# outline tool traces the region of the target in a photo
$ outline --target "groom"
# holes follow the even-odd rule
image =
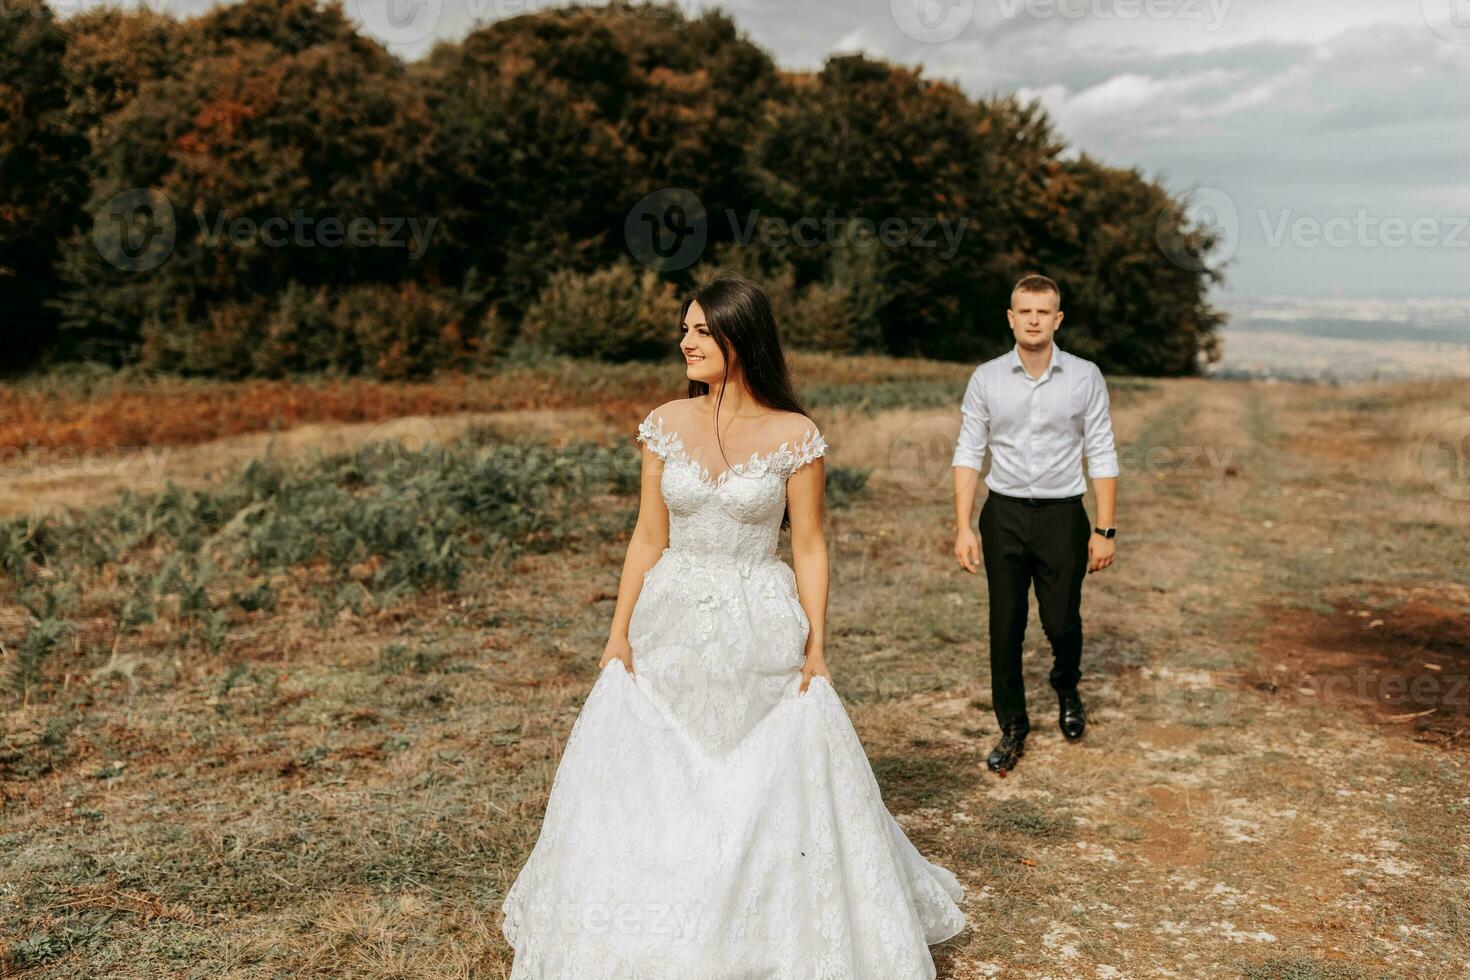
[[[993,459],[985,482],[989,491],[978,520],[989,592],[990,664],[993,706],[1002,734],[986,765],[993,771],[1010,770],[1022,753],[1030,729],[1022,672],[1022,644],[1027,623],[1029,590],[1034,584],[1041,623],[1054,655],[1049,684],[1058,692],[1060,729],[1070,741],[1082,737],[1086,720],[1078,690],[1083,633],[1079,608],[1084,574],[1110,566],[1114,557],[1114,513],[1118,472],[1106,385],[1096,364],[1057,348],[1052,340],[1063,319],[1058,284],[1043,275],[1029,275],[1015,284],[1007,317],[1016,342],[1012,351],[979,365],[971,375],[962,403],[962,426],[952,459],[957,529],[953,553],[963,569],[975,574],[982,549],[970,522],[973,504],[987,445]],[[1082,502],[1086,487],[1081,463],[1085,453],[1096,496],[1098,521],[1094,528]]]

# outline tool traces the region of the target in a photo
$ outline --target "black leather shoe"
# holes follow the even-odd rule
[[[1002,737],[987,758],[987,766],[992,771],[1004,771],[1014,768],[1016,762],[1023,753],[1026,738],[1029,733],[1029,724],[1013,724],[1002,729]]]
[[[1062,733],[1069,741],[1081,738],[1085,729],[1085,716],[1084,707],[1076,688],[1059,692],[1059,725]]]

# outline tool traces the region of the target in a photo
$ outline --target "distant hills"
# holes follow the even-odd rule
[[[1221,360],[1207,371],[1213,377],[1271,377],[1326,380],[1399,379],[1410,377],[1470,377],[1470,298],[1347,299],[1331,298],[1247,297],[1216,300],[1228,318],[1220,333],[1223,351]]]

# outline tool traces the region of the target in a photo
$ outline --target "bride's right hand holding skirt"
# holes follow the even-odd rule
[[[614,659],[621,660],[627,672],[631,675],[633,671],[633,654],[628,640],[625,635],[614,635],[609,638],[598,665],[599,670],[605,668],[608,663]]]

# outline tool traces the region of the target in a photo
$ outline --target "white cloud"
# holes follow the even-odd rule
[[[1454,43],[1432,30],[1425,18],[1447,24],[1453,0],[1064,0],[1081,18],[1047,14],[1043,0],[974,0],[974,19],[960,35],[945,43],[924,44],[900,32],[884,0],[731,0],[717,5],[785,68],[815,69],[833,52],[861,51],[907,64],[924,64],[928,76],[955,80],[975,97],[1014,90],[1041,100],[1070,144],[1114,166],[1134,166],[1178,189],[1207,185],[1227,191],[1254,223],[1256,211],[1337,214],[1363,208],[1379,216],[1470,214],[1464,166],[1470,150],[1470,43]],[[1470,250],[1297,250],[1269,249],[1245,232],[1229,276],[1234,289],[1245,293],[1470,294]],[[473,27],[473,8],[495,15],[494,0],[445,0],[437,31],[420,46],[396,51],[415,58],[437,38],[457,38]],[[1119,3],[1148,4],[1175,15],[1119,18]],[[676,0],[687,13],[715,6],[710,0]],[[204,0],[170,0],[174,12],[198,10]],[[516,0],[522,10],[558,5],[549,0]]]
[[[864,52],[873,53],[874,49],[867,43],[863,29],[857,28],[837,40],[832,49],[834,53],[846,54]]]
[[[1212,120],[1225,119],[1270,100],[1275,86],[1270,79],[1247,84],[1245,71],[1216,68],[1185,74],[1155,76],[1125,72],[1074,93],[1058,83],[1036,89],[1022,88],[1017,92],[1026,99],[1039,98],[1062,130],[1073,136],[1084,149],[1103,141],[1143,136],[1156,140],[1196,138],[1207,130]]]

